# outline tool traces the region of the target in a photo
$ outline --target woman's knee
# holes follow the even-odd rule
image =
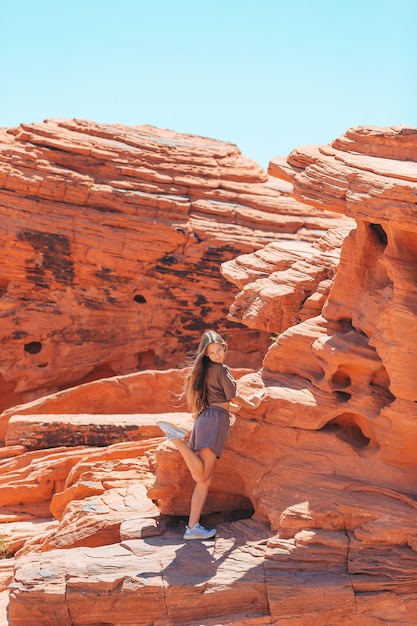
[[[214,472],[214,468],[212,469],[207,468],[203,468],[202,471],[195,471],[191,473],[193,480],[197,483],[203,484],[206,483],[210,483],[213,477]]]
[[[205,483],[210,484],[213,478],[214,474],[214,465],[213,467],[209,467],[205,468],[201,474],[196,482],[199,482],[205,484]]]

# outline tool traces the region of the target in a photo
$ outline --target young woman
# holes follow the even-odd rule
[[[166,436],[179,450],[196,484],[192,495],[189,519],[183,538],[187,540],[192,539],[207,539],[216,535],[216,529],[204,529],[199,522],[213,476],[216,460],[220,457],[228,435],[230,422],[229,409],[230,402],[236,395],[236,382],[224,362],[227,349],[227,344],[217,332],[210,330],[203,334],[196,355],[187,375],[185,385],[185,396],[190,410],[196,419],[188,445],[184,440],[187,431],[168,422],[159,421],[158,424]]]

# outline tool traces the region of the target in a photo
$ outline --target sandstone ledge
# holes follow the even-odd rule
[[[149,438],[164,436],[157,424],[157,420],[174,421],[190,430],[193,423],[191,414],[177,412],[157,415],[125,414],[98,414],[90,415],[86,414],[56,415],[43,414],[12,416],[8,424],[5,446],[23,445],[29,450],[35,450],[65,446],[106,446],[123,441],[136,441]]]

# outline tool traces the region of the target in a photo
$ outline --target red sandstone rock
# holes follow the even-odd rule
[[[408,153],[401,147],[404,136],[417,138],[411,129],[390,129],[385,146],[380,130],[370,158],[349,153],[343,137],[330,147],[296,150],[289,159],[296,198],[323,208],[338,210],[356,218],[358,225],[344,243],[336,277],[321,314],[292,326],[293,320],[280,326],[280,310],[286,310],[280,287],[270,279],[265,299],[258,284],[276,269],[267,256],[270,249],[225,264],[225,273],[244,290],[237,297],[241,319],[246,315],[253,328],[269,319],[282,331],[268,350],[260,372],[244,376],[239,382],[240,410],[224,454],[224,461],[244,478],[240,493],[248,494],[258,517],[263,516],[279,534],[278,542],[272,542],[270,559],[281,564],[271,568],[267,559],[271,617],[299,626],[311,621],[321,624],[382,624],[396,614],[397,623],[412,626],[417,608],[415,559],[416,469],[414,449],[416,417],[415,402],[416,355],[413,342],[416,305],[413,298],[412,271],[417,173],[412,150]],[[347,134],[358,143],[372,141],[373,134],[353,129]],[[298,281],[284,282],[297,310],[302,299],[297,297]],[[163,511],[176,512],[176,501],[162,496],[160,506]],[[400,145],[392,153],[401,155],[399,162],[385,158],[397,134]],[[314,539],[301,545],[296,538],[310,528]],[[268,316],[262,305],[277,301],[277,313]],[[332,573],[331,548],[338,565]],[[362,601],[364,593],[372,595],[372,600]],[[244,469],[235,459],[245,459]],[[277,254],[277,266],[284,262]],[[320,549],[316,547],[318,528]],[[235,320],[236,308],[230,312]]]
[[[121,477],[112,477],[101,483],[102,487],[100,491],[98,484],[90,487],[89,493],[96,493],[88,497],[85,495],[87,491],[86,484],[89,477],[84,475],[80,478],[81,486],[85,486],[83,495],[72,492],[73,497],[66,507],[59,524],[41,543],[41,550],[45,551],[57,548],[69,548],[79,546],[89,546],[93,547],[107,545],[120,542],[123,534],[125,538],[138,538],[159,535],[164,529],[164,524],[160,520],[159,510],[147,496],[145,484],[144,471],[133,471],[134,464],[131,460],[124,472],[120,471],[120,463],[114,463],[115,472],[123,473],[128,475]],[[28,552],[28,547],[18,554]],[[120,529],[124,523],[125,531]],[[110,483],[118,486],[110,487]]]
[[[25,124],[13,129],[0,129],[0,230],[3,252],[0,267],[0,307],[2,315],[0,373],[0,410],[87,381],[149,369],[177,367],[194,348],[203,330],[213,327],[226,335],[230,342],[229,361],[235,367],[259,367],[268,343],[267,332],[239,328],[227,321],[226,312],[236,289],[219,274],[220,263],[261,247],[277,238],[315,240],[319,233],[346,220],[340,216],[303,205],[289,196],[291,186],[271,178],[260,166],[242,155],[236,145],[147,126],[130,127],[75,120],[48,120],[43,123]]]
[[[7,590],[3,590],[5,591],[0,591],[0,619],[2,624],[9,625],[10,623],[8,610],[9,598],[9,591]]]
[[[12,582],[13,578],[14,559],[10,558],[5,559],[0,559],[0,593],[2,593],[6,590],[8,585]]]
[[[9,555],[14,555],[25,546],[28,544],[31,545],[35,537],[37,543],[58,528],[59,522],[50,518],[46,519],[38,518],[30,520],[0,523],[0,537],[2,537]],[[0,571],[2,565],[5,561],[0,561]],[[13,579],[13,572],[11,572],[10,581]],[[9,559],[6,559],[6,566]]]
[[[71,413],[77,415],[88,413],[94,415],[112,416],[117,414],[129,416],[136,414],[147,415],[146,420],[154,425],[161,414],[175,412],[175,419],[188,421],[184,414],[186,407],[182,395],[184,379],[184,370],[172,370],[154,371],[150,370],[133,374],[90,382],[74,388],[55,393],[22,405],[5,410],[0,416],[0,442],[7,440],[9,445],[0,452],[0,458],[20,453],[27,450],[23,447],[18,448],[12,445],[12,430],[8,430],[9,420],[14,417],[17,423],[26,415],[50,415],[49,420],[53,421],[53,416]],[[233,376],[237,379],[252,370],[232,368]],[[46,432],[39,424],[39,419],[32,417],[33,429]],[[70,422],[67,426],[67,439],[71,428]],[[155,436],[155,432],[148,431],[149,436]],[[97,439],[92,445],[100,445]],[[83,443],[79,435],[78,444]],[[58,423],[63,420],[59,416]]]
[[[52,448],[58,445],[70,446],[99,446],[108,445],[122,441],[134,441],[162,436],[161,431],[156,423],[157,419],[168,421],[177,420],[181,423],[188,422],[192,428],[192,419],[190,414],[176,413],[169,413],[162,416],[124,415],[89,415],[85,414],[65,415],[28,415],[12,417],[9,421],[6,439],[6,446],[12,445],[16,442],[22,442],[29,450]]]
[[[245,535],[245,524],[241,530],[239,522],[225,527],[216,542],[190,542],[185,544],[176,533],[168,532],[162,537],[149,538],[146,542],[139,540],[97,548],[79,548],[23,556],[18,561],[11,591],[10,613],[13,626],[27,624],[28,620],[46,625],[60,624],[108,622],[109,618],[127,624],[193,624],[234,624],[233,615],[242,614],[241,625],[258,626],[269,623],[267,589],[263,568],[263,557],[268,531],[264,528],[264,541],[250,541]],[[46,558],[50,582],[47,590],[35,573],[46,566]],[[30,611],[20,591],[30,581],[32,590]],[[45,592],[54,606],[54,613],[45,611]]]
[[[105,451],[86,449],[76,464],[68,462],[65,482],[53,497],[53,507],[61,524],[48,535],[25,543],[16,560],[10,595],[10,616],[13,625],[91,623],[155,624],[261,626],[274,624],[331,626],[384,626],[389,622],[404,626],[414,626],[417,610],[415,446],[416,424],[413,333],[415,312],[413,276],[413,196],[417,191],[413,173],[417,136],[413,129],[393,128],[388,130],[355,128],[329,146],[296,150],[289,156],[285,179],[293,181],[296,197],[306,202],[350,214],[358,224],[345,241],[330,292],[319,290],[323,254],[335,255],[330,266],[334,272],[337,249],[328,239],[317,255],[317,268],[311,267],[309,277],[313,301],[326,292],[326,304],[305,309],[294,278],[286,302],[273,292],[283,286],[268,277],[301,262],[274,245],[224,266],[238,286],[259,299],[259,326],[266,327],[258,281],[268,281],[269,299],[286,320],[264,356],[262,368],[239,377],[235,422],[217,468],[204,513],[217,520],[218,536],[214,542],[182,542],[183,519],[159,532],[151,501],[155,501],[163,516],[186,516],[193,483],[176,448],[158,438],[110,447],[113,461],[124,451],[126,461],[118,472]],[[151,516],[142,518],[141,504],[133,513],[149,523],[150,535],[134,539],[128,526],[125,542],[117,509],[128,511],[126,495],[136,479],[147,488]],[[53,458],[44,450],[4,461],[13,481],[31,458],[35,477],[44,478]],[[64,412],[64,396],[54,396],[18,410],[16,415]],[[117,543],[96,547],[64,548],[107,538]],[[226,523],[227,515],[239,514],[255,512],[251,519]],[[140,463],[132,463],[132,445],[143,445]],[[304,317],[298,324],[291,319],[290,301]],[[76,390],[67,397],[72,405],[82,407]],[[22,483],[32,480],[32,473],[25,470]],[[89,523],[82,527],[83,506]],[[127,391],[126,412],[133,398]],[[164,388],[164,374],[160,372],[159,387]],[[256,314],[249,321],[256,328]],[[11,413],[5,412],[4,427]]]
[[[222,274],[242,290],[236,297],[229,310],[229,319],[243,323],[249,327],[262,328],[271,333],[279,333],[301,321],[320,314],[328,295],[339,260],[341,246],[348,233],[348,229],[341,229],[337,231],[329,231],[324,238],[313,244],[302,242],[282,242],[269,244],[263,249],[252,254],[243,255],[222,265]]]
[[[8,446],[4,448],[0,448],[0,458],[1,460],[14,457],[24,453],[25,452],[27,452],[27,448],[21,445],[18,445],[14,446]]]
[[[46,518],[50,516],[49,506],[53,494],[63,488],[69,471],[72,466],[90,453],[96,453],[96,448],[77,447],[72,449],[60,448],[42,451],[28,452],[12,459],[7,459],[0,462],[0,522],[12,522],[37,518]]]

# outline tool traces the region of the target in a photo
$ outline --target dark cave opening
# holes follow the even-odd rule
[[[368,446],[371,440],[365,435],[360,427],[356,422],[357,416],[350,413],[345,413],[331,420],[318,431],[320,432],[333,434],[340,439],[351,445],[354,449],[361,450]]]
[[[247,498],[240,496],[239,497],[240,502],[236,506],[236,508],[227,508],[227,510],[222,510],[216,511],[202,515],[201,524],[206,527],[215,527],[223,523],[234,522],[247,519],[251,519],[255,512],[252,502]],[[184,516],[161,514],[161,519],[169,529],[179,533],[183,532],[184,528],[188,521],[188,516]]]
[[[42,349],[42,343],[34,341],[28,343],[24,345],[24,351],[31,355],[38,354]]]
[[[346,392],[340,391],[334,391],[335,395],[338,401],[338,402],[342,403],[347,402],[351,399],[351,394]]]
[[[155,353],[153,350],[149,350],[136,354],[137,362],[137,370],[139,371],[155,369],[156,365],[155,364]]]
[[[385,248],[386,247],[388,243],[388,239],[387,234],[381,225],[377,223],[370,223],[369,226],[371,230],[374,234],[375,235],[378,242],[381,246]]]

